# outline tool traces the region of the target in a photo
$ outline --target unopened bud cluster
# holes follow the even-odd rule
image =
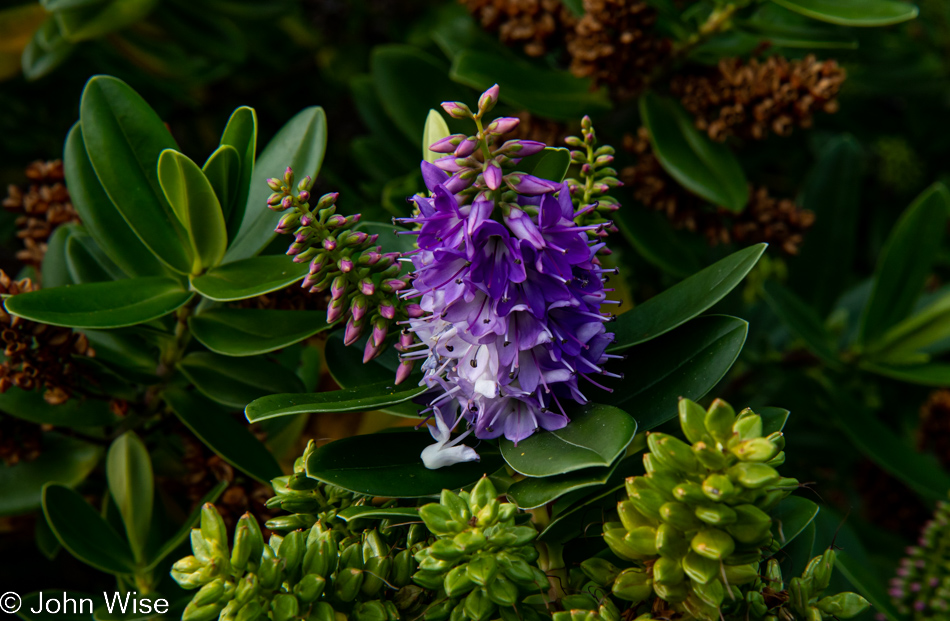
[[[780,431],[763,436],[763,419],[748,408],[737,415],[726,402],[717,399],[707,411],[685,398],[679,404],[680,424],[690,444],[664,433],[649,433],[647,439],[650,451],[644,455],[646,475],[628,478],[626,484],[628,499],[618,503],[619,522],[607,522],[604,527],[604,537],[611,550],[620,557],[643,565],[623,570],[613,579],[611,589],[618,598],[636,603],[650,599],[654,593],[682,613],[704,621],[719,619],[722,602],[742,597],[738,587],[755,581],[763,551],[772,543],[770,510],[798,486],[798,480],[782,478],[775,468],[784,462],[784,437]]]
[[[271,531],[281,531],[307,529],[319,521],[325,526],[332,528],[340,524],[342,520],[336,516],[338,512],[352,505],[357,498],[353,493],[338,487],[326,484],[307,476],[305,469],[305,464],[308,457],[317,447],[311,439],[303,455],[295,461],[293,474],[272,479],[271,482],[275,495],[266,502],[266,507],[270,509],[280,509],[291,514],[277,517],[267,521],[265,525]]]
[[[336,213],[337,193],[325,194],[312,204],[310,192],[313,180],[308,176],[295,185],[294,171],[288,167],[282,179],[272,178],[267,181],[273,192],[268,200],[269,209],[284,213],[275,231],[295,236],[287,252],[298,263],[309,261],[309,272],[301,286],[313,292],[331,292],[326,321],[333,323],[346,318],[345,341],[348,346],[357,341],[367,328],[371,330],[364,352],[364,361],[369,361],[381,353],[390,324],[403,312],[398,293],[408,286],[408,277],[400,275],[399,253],[383,253],[381,246],[376,246],[377,236],[353,229],[361,215],[344,216]]]
[[[539,554],[533,543],[538,533],[533,527],[515,525],[516,505],[498,502],[496,488],[487,477],[483,477],[470,492],[455,493],[444,489],[439,502],[422,506],[419,512],[427,527],[438,539],[414,555],[420,569],[411,577],[418,585],[437,592],[435,600],[424,613],[427,621],[466,619],[476,621],[501,618],[507,621],[540,619],[539,612],[521,603],[527,595],[549,589],[548,577],[535,565]]]
[[[939,502],[933,517],[923,528],[916,546],[907,547],[907,555],[901,562],[897,570],[897,574],[891,581],[889,592],[899,612],[915,620],[946,618],[950,613],[950,526],[950,505],[946,502]]]
[[[581,137],[570,136],[565,139],[565,143],[571,148],[571,163],[579,166],[579,177],[567,179],[572,199],[576,209],[574,220],[579,225],[603,225],[586,233],[593,239],[602,238],[617,230],[612,221],[612,214],[620,208],[619,202],[607,194],[611,189],[624,185],[617,177],[618,171],[612,167],[615,149],[609,145],[597,146],[597,138],[590,117],[585,115],[582,120]],[[602,254],[610,254],[610,250],[605,246],[598,251]]]
[[[247,513],[237,524],[232,547],[228,545],[224,522],[212,505],[206,504],[202,511],[200,529],[193,529],[191,541],[194,554],[175,563],[170,574],[183,589],[199,589],[184,611],[182,621],[251,621],[258,619],[281,621],[304,618],[316,621],[334,621],[345,618],[361,621],[393,621],[404,618],[402,611],[413,612],[419,598],[411,597],[414,586],[409,584],[414,567],[409,545],[415,542],[399,540],[400,550],[376,529],[350,534],[317,523],[308,529],[291,531],[284,536],[272,535],[266,544],[255,519]],[[389,534],[408,531],[412,537],[412,528],[391,529]],[[400,589],[392,599],[387,596],[393,589]],[[400,598],[403,586],[410,590]]]

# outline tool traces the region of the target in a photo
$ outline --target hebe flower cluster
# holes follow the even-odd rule
[[[295,190],[293,169],[287,168],[283,179],[271,178],[267,183],[274,193],[268,199],[269,209],[285,213],[275,230],[283,234],[293,233],[295,237],[287,252],[298,263],[310,261],[309,272],[301,286],[313,292],[330,291],[331,298],[327,313],[328,324],[346,318],[345,343],[349,345],[356,342],[368,326],[372,329],[364,351],[364,363],[382,353],[390,324],[397,318],[403,305],[397,294],[407,287],[408,278],[400,275],[399,253],[383,253],[381,247],[375,245],[378,236],[352,229],[360,220],[360,215],[345,216],[336,213],[337,192],[320,197],[312,209],[310,191],[312,180],[309,176],[300,181]]]
[[[917,545],[907,548],[907,556],[901,562],[896,575],[891,581],[889,592],[900,613],[906,615],[915,620],[945,618],[950,612],[950,551],[950,503],[943,501],[938,503],[933,518],[926,523],[921,532]]]
[[[408,308],[410,317],[401,345],[409,350],[413,332],[418,338],[417,350],[403,355],[406,363],[423,358],[424,381],[437,393],[429,409],[451,429],[464,417],[478,438],[505,437],[517,443],[541,428],[552,430],[564,427],[569,420],[562,401],[587,402],[579,384],[582,379],[599,386],[591,376],[605,373],[604,364],[612,357],[604,352],[614,337],[603,326],[612,317],[600,311],[607,298],[602,268],[592,259],[602,244],[589,240],[588,232],[602,230],[603,224],[579,225],[568,185],[535,177],[516,170],[522,158],[541,152],[545,144],[523,140],[500,141],[502,136],[517,126],[517,118],[498,118],[484,125],[483,118],[499,98],[497,85],[481,95],[477,113],[458,101],[442,105],[452,117],[473,119],[478,130],[473,136],[451,135],[430,146],[434,152],[451,153],[431,164],[423,162],[422,171],[430,196],[415,196],[416,216],[400,220],[414,229],[419,249],[410,257],[415,270],[411,287],[402,295],[417,302]],[[464,459],[476,459],[473,451],[434,451],[425,456],[427,467],[438,467]]]

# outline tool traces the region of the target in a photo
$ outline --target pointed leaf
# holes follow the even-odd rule
[[[220,144],[234,147],[239,156],[239,181],[234,185],[236,189],[233,193],[231,206],[225,209],[227,224],[228,239],[235,239],[245,215],[245,211],[252,185],[254,181],[252,176],[255,164],[257,137],[257,117],[254,108],[243,106],[238,108],[233,112],[223,133]]]
[[[581,406],[570,414],[571,422],[562,429],[554,431],[539,431],[516,444],[506,439],[499,440],[501,453],[508,465],[519,473],[532,477],[548,477],[593,467],[609,467],[623,452],[633,439],[637,429],[637,423],[629,414],[615,407],[594,403]]]
[[[326,392],[295,394],[273,394],[257,399],[246,406],[245,413],[251,423],[275,417],[310,413],[327,412],[370,411],[409,401],[425,391],[426,387],[420,387],[411,378],[399,386],[395,386],[392,379],[380,383]]]
[[[160,118],[137,93],[121,80],[106,76],[97,76],[90,79],[83,92],[80,109],[80,121],[87,154],[106,194],[143,243],[163,262],[177,272],[188,274],[194,261],[186,231],[166,201],[158,180],[158,160],[161,152],[177,146]]]
[[[291,371],[281,365],[263,358],[238,358],[224,356],[207,352],[195,352],[188,355],[178,363],[178,368],[196,387],[205,396],[223,405],[242,409],[256,399],[278,392],[300,391],[304,388],[299,378]]]
[[[783,548],[790,543],[812,523],[819,512],[819,506],[807,499],[795,496],[789,496],[781,501],[771,513],[773,522],[772,529],[774,539]]]
[[[797,13],[790,11],[775,3],[763,3],[749,20],[738,21],[737,26],[748,32],[760,35],[768,40],[773,46],[797,48],[854,49],[858,48],[858,43],[850,31],[845,28],[818,23]]]
[[[106,461],[106,472],[109,489],[122,517],[128,539],[136,560],[142,561],[147,537],[151,523],[154,495],[154,483],[151,460],[147,448],[138,436],[129,431],[115,439],[109,449]]]
[[[903,382],[940,388],[950,387],[950,364],[944,363],[929,363],[909,365],[891,365],[863,363],[860,368],[870,372]]]
[[[248,356],[271,352],[304,340],[331,327],[326,322],[326,313],[322,311],[306,311],[250,309],[214,308],[189,318],[188,323],[195,338],[211,351],[228,356]]]
[[[120,268],[101,250],[93,238],[87,233],[81,225],[75,225],[66,242],[66,262],[71,282],[78,284],[97,282],[105,282],[127,278]]]
[[[560,147],[546,147],[542,152],[522,159],[519,165],[518,169],[540,178],[560,183],[564,180],[571,163],[570,151],[566,148]]]
[[[763,424],[763,436],[767,436],[775,432],[783,430],[790,414],[789,410],[775,407],[757,407],[754,412],[762,418]]]
[[[23,52],[21,59],[21,66],[25,78],[31,81],[40,79],[53,71],[65,61],[74,52],[75,46],[63,38],[59,30],[57,19],[46,19],[30,40]]]
[[[209,157],[202,167],[202,171],[210,184],[220,205],[224,221],[228,222],[233,208],[236,202],[236,195],[240,188],[241,159],[236,149],[229,145],[220,145]]]
[[[919,14],[915,5],[897,0],[772,0],[776,3],[790,10],[820,21],[846,26],[861,27],[873,27],[890,25],[913,19]]]
[[[514,483],[509,487],[506,493],[509,499],[517,503],[520,508],[525,510],[540,507],[556,500],[567,494],[592,487],[605,485],[621,461],[618,459],[611,467],[591,468],[565,474],[539,478],[530,477]]]
[[[66,224],[55,228],[47,243],[47,250],[43,258],[41,269],[42,285],[47,288],[54,288],[74,283],[67,263],[66,248],[70,236],[76,225]]]
[[[79,6],[57,10],[54,16],[57,20],[64,37],[71,42],[78,42],[96,39],[142,20],[153,10],[159,0],[124,0],[120,2],[110,2]]]
[[[34,460],[21,462],[0,469],[0,488],[4,489],[0,497],[0,515],[19,515],[34,511],[41,506],[43,486],[50,482],[60,483],[68,487],[74,487],[84,480],[97,467],[103,452],[101,447],[55,433],[43,433],[43,452]]]
[[[100,427],[116,423],[116,417],[110,412],[107,401],[93,399],[73,398],[61,404],[53,405],[46,402],[41,391],[27,391],[17,388],[11,388],[0,394],[0,410],[7,414],[41,425],[71,428]]]
[[[820,318],[811,307],[806,304],[793,293],[774,281],[768,281],[764,288],[764,296],[769,306],[794,335],[802,339],[807,349],[831,366],[840,368],[840,362],[834,346],[832,336]]]
[[[266,183],[267,178],[283,178],[285,167],[293,167],[297,181],[309,176],[315,179],[321,168],[326,147],[327,133],[325,112],[319,107],[309,107],[299,113],[283,126],[269,143],[254,166],[249,194],[239,229],[232,239],[225,257],[225,263],[256,256],[273,238],[279,215],[269,209],[266,202],[272,191]]]
[[[233,262],[218,266],[199,276],[192,278],[192,287],[206,298],[217,301],[235,301],[254,297],[285,288],[302,279],[308,272],[308,263],[295,263],[283,255],[264,255]]]
[[[709,309],[740,283],[757,262],[765,250],[766,244],[759,244],[734,253],[706,268],[620,315],[610,328],[616,337],[607,351],[617,351],[650,340],[679,326]]]
[[[893,327],[884,334],[876,346],[868,348],[868,355],[873,361],[887,363],[892,361],[899,364],[901,360],[945,339],[950,337],[950,293],[945,293],[930,304]]]
[[[422,145],[422,152],[424,160],[431,163],[443,156],[443,154],[432,151],[428,148],[438,141],[450,135],[451,132],[445,120],[437,110],[430,109],[424,127]]]

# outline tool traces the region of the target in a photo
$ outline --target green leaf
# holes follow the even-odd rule
[[[211,351],[228,356],[250,356],[266,353],[283,348],[306,339],[331,327],[326,322],[326,313],[322,311],[305,311],[254,309],[214,308],[189,318],[188,323],[195,338]]]
[[[641,431],[649,430],[676,416],[678,399],[682,397],[697,401],[716,385],[725,375],[740,353],[748,331],[748,324],[743,320],[730,316],[713,315],[699,317],[660,337],[628,351],[626,360],[619,364],[607,364],[608,371],[622,374],[628,379],[604,381],[615,390],[609,400],[613,405],[622,406],[634,417]],[[600,394],[593,397],[604,399]]]
[[[806,529],[812,523],[819,512],[819,507],[812,501],[796,496],[789,496],[781,501],[771,514],[773,522],[772,529],[774,539],[778,542],[781,549],[790,543]]]
[[[615,407],[594,403],[582,406],[570,414],[571,421],[562,429],[554,431],[540,431],[516,444],[504,438],[500,442],[501,454],[510,467],[524,475],[534,477],[548,477],[593,467],[609,467],[632,441],[637,429],[637,424],[629,414]]]
[[[188,157],[173,149],[166,149],[160,154],[158,166],[159,181],[166,198],[181,223],[186,227],[195,258],[190,274],[198,274],[203,270],[217,265],[223,257],[227,246],[227,231],[223,212],[214,189],[200,168]]]
[[[524,510],[536,508],[558,499],[567,494],[588,488],[605,485],[620,463],[619,458],[612,466],[586,469],[559,475],[538,478],[530,477],[513,483],[506,492],[508,497]]]
[[[905,621],[906,617],[898,612],[891,598],[887,592],[885,583],[873,574],[867,564],[857,561],[846,550],[839,550],[836,555],[835,566],[859,593],[871,603],[875,612],[883,615],[889,621]]]
[[[702,198],[736,213],[743,211],[749,202],[748,182],[741,166],[730,149],[724,144],[712,141],[709,136],[695,128],[689,115],[678,102],[647,91],[640,99],[640,111],[643,122],[650,133],[650,141],[657,159],[666,171],[685,188]]]
[[[942,388],[950,385],[950,364],[944,363],[928,363],[922,364],[893,366],[881,364],[868,363],[860,364],[863,370],[903,382],[927,386]]]
[[[47,19],[33,35],[23,52],[21,58],[21,66],[25,79],[32,81],[39,79],[49,74],[64,62],[71,54],[76,47],[63,38],[58,27],[58,22],[54,19]]]
[[[275,458],[249,430],[213,403],[195,393],[188,393],[176,388],[167,390],[164,394],[166,401],[176,415],[201,441],[225,461],[261,483],[269,484],[270,480],[283,474]]]
[[[72,202],[83,223],[84,228],[96,241],[99,247],[127,274],[134,277],[164,275],[170,273],[153,253],[148,249],[131,228],[104,190],[87,155],[81,124],[75,123],[67,136],[64,151],[64,173]]]
[[[75,283],[70,273],[66,255],[66,247],[72,232],[78,225],[66,224],[55,228],[47,243],[47,249],[41,265],[42,282],[44,287],[53,288]]]
[[[607,351],[617,351],[655,338],[679,326],[709,309],[739,284],[755,265],[765,250],[767,244],[758,244],[732,254],[618,316],[610,330],[617,336]]]
[[[231,146],[236,150],[239,156],[239,179],[232,189],[231,196],[232,200],[230,206],[226,206],[222,203],[226,215],[228,239],[235,239],[243,220],[254,177],[252,177],[255,164],[257,137],[257,117],[254,108],[243,106],[236,109],[232,114],[224,131],[220,142],[221,146]]]
[[[246,406],[245,413],[251,423],[275,417],[308,413],[327,412],[370,411],[409,401],[425,391],[427,387],[420,387],[410,379],[401,386],[394,386],[394,380],[391,378],[385,382],[326,392],[295,394],[271,394],[257,399]]]
[[[52,325],[79,328],[116,328],[144,323],[164,316],[176,310],[188,302],[194,294],[184,290],[180,281],[167,277],[147,277],[118,281],[67,286],[54,289],[44,289],[11,297],[5,301],[6,310],[14,315],[35,321]]]
[[[278,364],[261,357],[249,358],[235,358],[207,352],[195,352],[188,355],[177,365],[182,374],[193,383],[200,392],[209,398],[223,405],[242,409],[254,400],[276,392],[303,391],[303,385],[298,377],[290,370]]]
[[[563,147],[546,147],[543,151],[522,159],[518,169],[540,178],[560,183],[564,180],[571,163],[570,151]]]
[[[701,262],[692,248],[697,237],[686,231],[673,229],[666,215],[638,204],[628,193],[629,198],[622,203],[630,206],[615,212],[612,216],[626,239],[645,260],[676,278],[685,278],[705,267],[705,260]]]
[[[802,339],[807,349],[833,367],[840,367],[840,362],[834,346],[832,336],[814,309],[807,305],[793,293],[774,281],[768,281],[764,288],[764,297],[769,306],[795,336]]]
[[[763,420],[763,436],[767,436],[775,432],[782,431],[788,419],[790,414],[789,410],[775,407],[759,407],[754,410]]]
[[[66,254],[67,268],[73,283],[82,284],[120,280],[128,277],[100,249],[93,238],[84,231],[81,226],[76,226],[73,230],[66,242]]]
[[[802,247],[799,256],[790,261],[790,288],[817,310],[819,316],[825,317],[848,284],[854,257],[862,188],[862,153],[859,143],[851,135],[842,135],[831,139],[821,152],[806,181],[801,198],[802,207],[816,213],[815,225],[808,231],[808,241]],[[828,266],[842,266],[842,269],[827,269]]]
[[[867,356],[874,362],[899,364],[903,361],[920,355],[919,351],[950,337],[950,293],[945,293],[915,314],[912,315],[887,331],[876,344],[867,350]]]
[[[869,411],[842,393],[835,393],[834,412],[837,422],[859,450],[885,470],[921,495],[934,500],[945,499],[950,485],[950,476],[941,467],[933,455],[919,453],[896,438],[894,432],[881,422]]]
[[[821,24],[786,9],[776,3],[763,3],[750,19],[739,21],[736,25],[747,32],[751,32],[766,38],[773,46],[792,48],[856,49],[859,44],[847,29]]]
[[[225,256],[225,263],[256,256],[277,235],[274,231],[280,216],[268,208],[266,201],[272,191],[266,183],[267,178],[283,178],[286,166],[293,167],[297,181],[307,176],[316,179],[321,167],[325,153],[327,136],[326,117],[322,108],[315,106],[304,109],[283,126],[265,148],[253,168],[251,185],[238,232],[233,235]]]
[[[896,0],[772,0],[776,3],[790,10],[820,21],[846,26],[861,27],[873,27],[890,25],[913,19],[918,15],[918,9],[915,5]]]
[[[499,455],[485,447],[480,450],[481,461],[456,464],[435,470],[426,469],[420,456],[423,449],[434,441],[427,431],[406,431],[354,436],[335,441],[320,447],[310,455],[306,465],[307,476],[362,494],[407,498],[435,495],[443,489],[455,490],[473,483],[484,475],[492,473],[503,465]]]
[[[96,39],[142,20],[152,11],[159,0],[123,0],[118,2],[108,2],[58,9],[54,14],[64,38],[71,42],[78,42]]]
[[[195,507],[173,536],[169,539],[151,556],[145,569],[147,571],[154,569],[158,564],[174,551],[189,537],[191,529],[198,523],[203,505],[207,503],[215,503],[221,495],[230,485],[229,481],[221,480],[202,498],[196,503]]]
[[[158,180],[158,162],[160,153],[166,149],[174,149],[177,145],[159,117],[137,93],[121,80],[106,76],[97,76],[90,79],[83,92],[80,108],[80,119],[86,152],[106,194],[143,243],[164,263],[179,273],[189,274],[194,263],[187,232],[166,201]]]
[[[567,72],[546,70],[527,63],[513,62],[507,58],[480,51],[469,49],[461,52],[454,59],[450,75],[454,81],[482,91],[497,83],[500,87],[500,100],[516,108],[525,109],[542,117],[565,121],[574,120],[586,114],[595,115],[610,109],[611,105],[605,89],[592,89],[589,80],[577,78]]]
[[[220,145],[207,159],[201,170],[213,189],[215,195],[221,208],[223,220],[228,223],[233,208],[237,201],[236,195],[240,189],[241,158],[236,149],[229,145]]]
[[[98,446],[55,433],[43,433],[43,452],[33,461],[22,461],[14,465],[0,468],[0,486],[3,490],[0,500],[0,515],[18,515],[33,511],[41,506],[43,485],[51,481],[71,487],[79,484],[94,470],[99,461],[103,451]]]
[[[925,190],[901,216],[888,238],[877,265],[872,293],[861,319],[860,342],[867,344],[880,337],[886,330],[906,317],[912,310],[922,290],[944,237],[947,219],[950,214],[950,191],[940,182]]]
[[[106,476],[111,495],[121,515],[134,556],[139,561],[143,560],[143,554],[151,522],[154,496],[154,484],[151,460],[147,449],[141,439],[129,430],[114,440],[109,449],[106,461]]]
[[[41,391],[27,391],[17,388],[11,388],[0,394],[0,408],[3,412],[37,424],[71,428],[100,427],[114,423],[116,419],[109,409],[108,402],[92,399],[73,398],[59,405],[51,405],[44,400]]]
[[[416,250],[416,235],[408,234],[409,230],[389,223],[379,222],[360,222],[354,229],[371,234],[379,235],[375,245],[380,245],[387,252],[408,252]]]
[[[134,571],[135,561],[128,543],[77,493],[65,486],[57,483],[48,483],[43,487],[42,500],[43,510],[49,525],[64,548],[84,563],[105,572],[115,574],[129,574]]]
[[[392,347],[388,347],[381,355],[365,364],[362,361],[363,352],[368,335],[365,335],[355,343],[349,346],[345,345],[342,331],[336,331],[329,336],[325,349],[325,356],[330,374],[339,385],[345,388],[356,388],[370,384],[392,382],[399,364],[398,354]]]
[[[452,134],[445,120],[439,112],[434,109],[430,109],[424,126],[422,144],[422,150],[423,160],[431,163],[443,156],[443,154],[432,151],[428,148],[438,141]]]
[[[232,301],[251,298],[285,288],[302,279],[308,273],[308,263],[295,263],[283,255],[264,255],[232,262],[213,268],[204,274],[191,279],[192,288],[204,297],[217,301]]]
[[[428,113],[434,102],[463,100],[471,96],[467,91],[450,81],[446,76],[447,66],[437,58],[413,46],[393,44],[374,46],[370,60],[371,76],[382,107],[395,125],[415,146],[423,140]],[[417,82],[418,76],[426,76],[426,88],[419,88]]]
[[[419,520],[419,516],[418,509],[413,507],[400,507],[380,508],[365,506],[352,506],[342,510],[337,513],[337,517],[347,521],[358,519],[381,519],[410,520],[415,521]]]

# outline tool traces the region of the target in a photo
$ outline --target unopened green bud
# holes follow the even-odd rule
[[[763,425],[761,417],[755,414],[750,409],[745,409],[739,414],[733,426],[732,431],[737,434],[740,441],[743,441],[754,438],[761,438],[763,430]]]
[[[396,554],[393,564],[393,568],[390,579],[394,586],[401,588],[409,584],[414,568],[414,560],[411,551],[407,549]]]
[[[757,437],[740,442],[733,448],[733,452],[740,460],[748,462],[766,462],[771,460],[778,454],[779,450],[777,446],[765,438]]]
[[[486,589],[482,588],[478,588],[471,591],[465,598],[463,602],[464,611],[466,616],[473,621],[484,621],[490,618],[491,614],[496,610],[496,605],[491,600]]]
[[[462,558],[465,554],[465,550],[452,539],[441,539],[436,541],[428,548],[431,556],[437,559],[450,562],[454,562]]]
[[[493,556],[485,555],[478,556],[468,563],[467,570],[468,576],[476,583],[482,586],[488,586],[495,577],[498,571],[498,565]]]
[[[724,570],[727,580],[730,585],[743,585],[753,581],[758,577],[758,568],[757,564],[745,564],[741,565],[724,565]]]
[[[660,520],[660,509],[666,502],[662,495],[652,490],[646,489],[631,489],[632,485],[628,484],[627,489],[630,501],[639,512],[645,516],[654,520]]]
[[[286,572],[291,573],[298,567],[303,559],[305,551],[305,545],[304,536],[301,531],[292,531],[285,536],[278,549],[277,553],[280,558],[284,560]]]
[[[531,567],[524,559],[507,552],[496,554],[496,559],[501,570],[505,576],[513,581],[517,584],[534,586],[536,576]]]
[[[205,585],[197,592],[192,601],[195,606],[202,607],[211,604],[216,603],[221,599],[225,592],[225,583],[224,579],[219,578]]]
[[[655,522],[638,511],[635,507],[633,503],[628,500],[618,502],[617,506],[618,514],[625,529],[631,530],[640,526],[653,526]]]
[[[676,585],[682,582],[685,577],[681,562],[677,559],[666,557],[661,557],[653,564],[653,578],[655,583],[670,586]]]
[[[690,446],[675,437],[660,433],[648,433],[647,439],[652,455],[665,467],[687,473],[695,473],[699,468],[699,463]]]
[[[733,432],[732,428],[736,420],[735,413],[732,407],[727,403],[720,399],[716,399],[712,404],[706,414],[704,422],[706,428],[708,432],[715,440],[721,444],[726,445],[731,437]]]
[[[705,583],[715,578],[719,570],[719,563],[709,558],[700,555],[693,551],[689,551],[684,558],[682,562],[684,571],[691,580],[696,583]]]
[[[721,560],[732,554],[735,549],[735,543],[731,536],[724,531],[714,528],[708,528],[701,531],[695,535],[691,541],[691,546],[692,550],[701,556],[714,560]]]
[[[698,460],[705,468],[712,470],[720,470],[726,468],[729,463],[729,459],[714,445],[710,445],[704,442],[700,442],[693,445],[692,449]]]
[[[271,602],[271,618],[275,621],[289,621],[298,615],[299,605],[296,596],[289,594],[277,594]]]
[[[732,481],[726,476],[722,474],[715,473],[707,476],[702,485],[703,491],[707,498],[718,502],[727,499],[733,495],[735,491]]]
[[[696,506],[695,513],[696,517],[704,523],[716,526],[723,526],[734,523],[737,518],[736,512],[730,507],[726,505],[718,503],[707,503]]]
[[[704,502],[708,499],[701,485],[697,483],[688,481],[675,486],[672,491],[675,498],[681,502],[688,503],[695,503]]]
[[[689,584],[685,582],[673,585],[663,585],[654,582],[654,590],[659,597],[664,600],[671,603],[679,603],[684,601],[689,596],[690,590]]]
[[[688,399],[681,398],[678,403],[678,412],[681,427],[688,440],[692,443],[701,442],[707,434],[705,426],[705,418],[706,412],[700,405]]]
[[[701,601],[712,607],[717,608],[722,604],[725,595],[725,588],[720,580],[711,580],[705,584],[699,583],[692,584],[693,592]]]
[[[256,596],[260,589],[258,575],[251,573],[244,576],[237,585],[234,596],[234,601],[242,606]]]
[[[770,534],[771,522],[771,517],[753,505],[746,504],[734,507],[736,521],[725,528],[738,542],[745,544],[755,544]]]
[[[679,502],[668,502],[663,504],[660,508],[659,514],[662,521],[684,531],[694,530],[702,526],[691,507]]]
[[[656,543],[657,552],[662,556],[679,559],[683,557],[689,549],[689,542],[682,531],[669,524],[662,524],[657,528]]]
[[[182,616],[182,621],[210,621],[218,617],[223,609],[225,605],[215,602],[201,606],[192,601],[186,607]]]
[[[362,550],[364,562],[374,557],[388,556],[390,548],[382,538],[377,530],[374,529],[364,533],[363,545]]]
[[[472,516],[472,512],[469,503],[457,494],[449,490],[443,490],[440,496],[440,504],[448,509],[453,519],[464,524],[468,522]]]
[[[376,595],[382,588],[385,580],[389,575],[392,569],[393,559],[387,556],[381,557],[374,557],[365,563],[364,572],[364,580],[360,591],[365,595],[371,597]]]
[[[459,522],[454,520],[448,508],[440,504],[432,503],[420,507],[419,511],[420,517],[431,532],[437,535],[447,535],[455,533],[461,530]]]
[[[456,567],[451,570],[446,574],[444,582],[444,587],[446,594],[450,597],[459,597],[467,593],[477,585],[472,579],[467,570],[467,565],[462,564]]]
[[[258,600],[253,599],[240,608],[235,621],[252,621],[258,618],[261,614],[263,612],[261,604]]]
[[[744,487],[750,489],[757,489],[776,482],[780,479],[778,472],[774,469],[764,464],[751,462],[744,462],[733,465],[727,471],[728,476],[739,483]]]
[[[581,562],[580,566],[583,572],[594,582],[601,586],[606,586],[611,584],[620,572],[619,568],[608,561],[600,558],[595,557]]]
[[[323,592],[327,581],[321,576],[314,574],[307,574],[295,585],[293,590],[295,595],[305,604],[309,604],[317,600]]]
[[[340,555],[340,565],[343,567],[353,569],[363,569],[363,560],[361,546],[357,543],[354,542],[345,547],[343,551]]]
[[[793,610],[799,615],[804,616],[808,614],[808,603],[810,599],[810,584],[799,577],[793,577],[789,583],[789,603]]]
[[[838,618],[847,619],[852,618],[865,611],[870,607],[870,603],[863,597],[855,593],[848,592],[822,598],[817,602],[816,606],[821,612]]]
[[[382,602],[377,600],[375,601],[362,602],[355,607],[351,614],[351,618],[355,621],[387,621],[388,616],[387,610]]]
[[[482,508],[487,506],[491,501],[495,500],[498,495],[497,491],[488,476],[483,476],[478,482],[472,490],[469,503],[472,514],[477,514]]]
[[[342,601],[347,602],[353,601],[359,593],[364,578],[362,569],[344,568],[337,573],[336,579],[334,584],[336,592],[336,596]]]
[[[651,596],[653,592],[653,580],[644,570],[637,568],[629,568],[624,570],[618,575],[613,584],[612,593],[620,599],[637,604],[645,600]]]
[[[511,608],[518,600],[518,588],[514,583],[502,575],[498,575],[486,590],[491,601],[497,605],[506,608]]]

